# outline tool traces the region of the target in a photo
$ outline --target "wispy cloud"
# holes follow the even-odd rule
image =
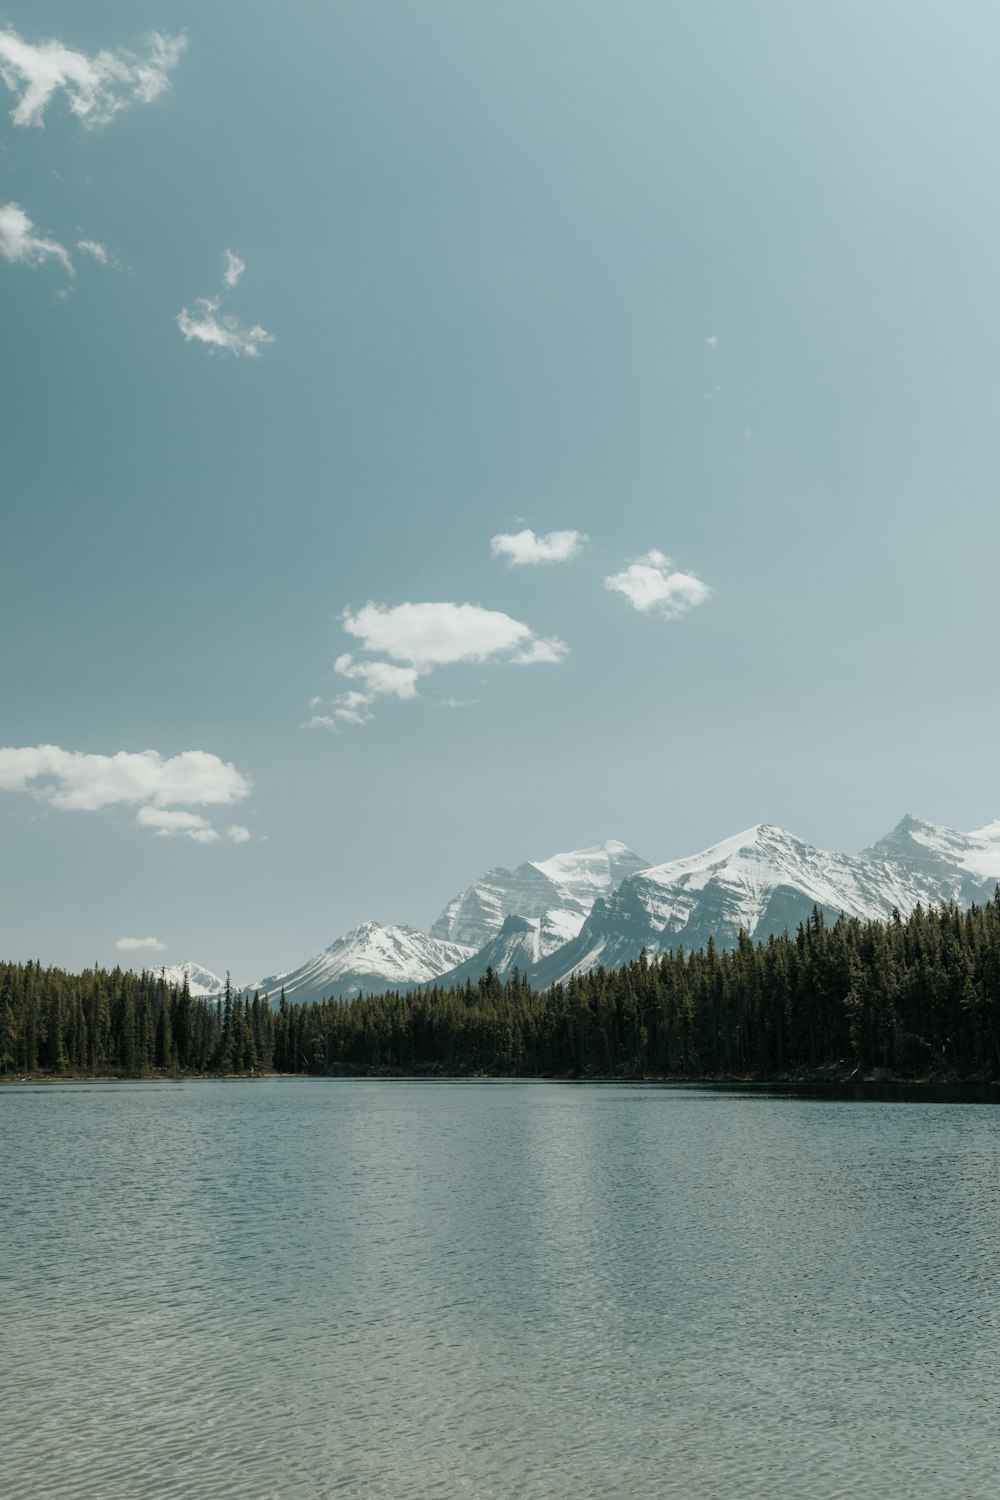
[[[223,275],[223,284],[226,290],[230,290],[235,287],[246,269],[246,263],[228,248],[225,252],[225,267]]]
[[[166,759],[153,749],[136,753],[122,751],[110,756],[63,750],[58,746],[42,745],[34,747],[0,748],[0,791],[29,793],[55,810],[91,812],[118,805],[137,806],[135,825],[161,836],[180,834],[201,843],[217,842],[220,836],[205,817],[188,809],[203,806],[230,806],[249,795],[252,783],[231,764],[208,752],[193,749]],[[238,842],[243,840],[230,829],[228,836]]]
[[[30,265],[38,265],[50,260],[58,262],[71,277],[76,274],[67,248],[55,240],[45,238],[37,234],[34,224],[20,205],[12,201],[0,205],[0,255],[9,262]]]
[[[490,539],[491,556],[505,559],[508,567],[563,562],[568,561],[578,555],[587,540],[586,534],[576,530],[559,530],[538,537],[530,528],[511,534],[498,534]]]
[[[682,572],[670,558],[654,548],[630,563],[617,573],[605,579],[605,587],[620,594],[638,611],[645,613],[656,612],[668,619],[675,619],[704,602],[711,596],[712,588],[693,574]]]
[[[231,251],[226,249],[223,273],[223,292],[213,298],[198,298],[195,305],[196,311],[192,314],[185,306],[177,316],[176,322],[186,341],[192,340],[237,356],[258,357],[263,346],[273,342],[275,337],[258,324],[247,328],[235,317],[220,311],[223,295],[235,287],[246,269],[246,263]]]
[[[417,682],[441,667],[465,663],[504,662],[514,665],[556,664],[569,653],[566,644],[557,638],[540,638],[526,625],[501,612],[468,603],[407,603],[392,607],[369,603],[354,613],[347,609],[341,617],[345,631],[357,639],[363,651],[379,653],[382,659],[358,660],[351,652],[338,656],[333,669],[341,676],[361,684],[336,696],[328,712],[315,714],[305,727],[334,728],[341,724],[364,724],[373,717],[373,706],[379,697],[417,698]]]
[[[518,649],[509,659],[513,665],[560,664],[568,654],[570,648],[558,637],[546,638],[534,637]]]
[[[70,110],[88,128],[104,126],[128,106],[153,102],[169,88],[169,74],[177,64],[187,44],[187,38],[155,32],[148,37],[144,55],[137,55],[122,48],[87,55],[53,39],[34,44],[27,42],[11,29],[0,30],[0,78],[18,99],[10,117],[17,126],[43,126],[46,108],[57,93],[64,93]]]
[[[107,248],[101,243],[88,239],[77,240],[77,249],[90,256],[101,265],[107,265],[109,258]]]
[[[259,325],[247,328],[231,315],[219,315],[219,299],[198,299],[196,305],[197,311],[192,315],[185,307],[177,316],[177,324],[187,341],[194,340],[239,356],[257,357],[263,346],[274,341],[274,337]]]
[[[131,937],[124,937],[117,940],[115,945],[118,950],[129,952],[148,950],[158,952],[166,951],[167,946],[154,937],[135,938]]]
[[[718,347],[718,336],[713,334],[704,339],[705,344],[714,349]]]

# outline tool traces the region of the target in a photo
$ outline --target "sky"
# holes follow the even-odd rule
[[[197,962],[242,981],[293,967],[365,918],[429,926],[448,899],[486,869],[619,838],[653,863],[692,853],[757,822],[777,823],[820,847],[851,851],[872,843],[908,812],[966,830],[998,818],[997,609],[1000,199],[996,192],[998,10],[983,2],[739,0],[546,0],[305,3],[17,0],[0,15],[0,957],[73,966]]]

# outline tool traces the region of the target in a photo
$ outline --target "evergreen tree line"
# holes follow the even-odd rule
[[[797,1076],[823,1069],[946,1079],[1000,1079],[1000,887],[985,907],[916,909],[909,918],[867,923],[843,917],[829,925],[818,908],[797,932],[754,945],[744,933],[735,948],[643,957],[617,971],[594,970],[540,994],[517,972],[504,982],[492,972],[462,987],[301,1005],[241,995],[229,986],[218,1002],[195,998],[156,975],[94,969],[77,976],[35,964],[0,964],[0,1074],[52,1073],[148,1075],[158,1073],[417,1073],[681,1078]]]

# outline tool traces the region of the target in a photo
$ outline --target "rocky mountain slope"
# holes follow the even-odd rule
[[[579,926],[598,896],[610,895],[627,876],[647,867],[648,862],[617,841],[612,840],[596,846],[557,855],[543,861],[526,861],[512,870],[496,866],[451,900],[430,929],[432,937],[480,948],[499,933],[507,917],[540,918],[549,913],[565,912],[564,926],[577,917]]]

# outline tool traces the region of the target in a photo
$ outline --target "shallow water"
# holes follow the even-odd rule
[[[369,1496],[685,1497],[987,1497],[1000,1491],[1000,1111],[989,1105],[858,1103],[649,1086],[275,1080],[0,1088],[0,1487],[7,1500]]]

